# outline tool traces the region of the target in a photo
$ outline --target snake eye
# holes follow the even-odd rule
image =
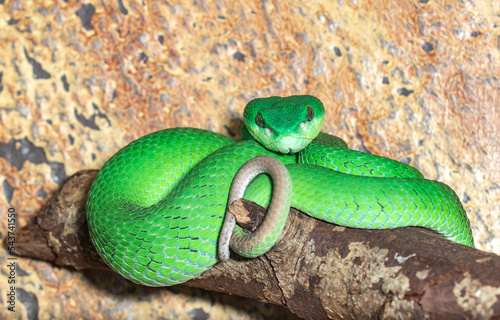
[[[265,126],[264,120],[262,114],[259,112],[256,117],[255,120],[256,123],[259,127],[264,128]]]
[[[311,121],[314,117],[314,110],[309,106],[307,109],[307,121]]]

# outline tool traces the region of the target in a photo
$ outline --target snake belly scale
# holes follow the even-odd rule
[[[243,136],[250,140],[236,142],[219,134],[200,129],[186,128],[173,128],[152,133],[132,142],[110,158],[97,175],[89,191],[86,210],[91,240],[104,261],[115,271],[134,282],[150,286],[173,285],[187,281],[207,270],[218,261],[218,243],[226,212],[228,197],[233,179],[244,164],[258,156],[272,157],[284,164],[291,177],[291,205],[313,217],[343,226],[359,228],[382,229],[410,226],[426,227],[453,241],[470,246],[474,245],[469,221],[460,201],[452,189],[445,184],[424,179],[420,172],[410,166],[387,158],[348,149],[346,143],[339,138],[320,132],[324,117],[324,107],[317,98],[309,96],[263,98],[252,100],[245,109],[245,126]],[[272,183],[267,175],[258,175],[245,191],[245,197],[267,207],[271,199]],[[264,253],[266,249],[250,246],[250,252],[240,252],[231,239],[232,249],[245,256],[254,256]],[[268,230],[277,240],[280,230]],[[236,225],[236,234],[242,234],[242,230]]]

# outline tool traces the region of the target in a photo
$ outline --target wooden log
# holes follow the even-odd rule
[[[427,230],[419,228],[404,228],[388,230],[364,230],[341,227],[312,218],[292,208],[284,231],[276,245],[267,253],[259,258],[247,259],[232,254],[231,259],[223,263],[219,263],[196,279],[189,281],[186,285],[245,297],[288,307],[292,312],[305,319],[335,319],[402,318],[433,318],[460,319],[465,318],[488,319],[500,318],[500,256],[451,242]],[[85,204],[88,191],[97,171],[89,170],[80,172],[67,179],[61,189],[40,212],[35,222],[20,229],[15,254],[50,261],[59,266],[69,266],[78,269],[109,269],[98,255],[90,241],[85,216]],[[265,209],[241,199],[229,206],[240,222],[245,220],[247,230],[256,226],[254,217],[262,217]]]

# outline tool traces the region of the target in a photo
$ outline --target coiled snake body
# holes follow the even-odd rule
[[[134,282],[150,286],[165,286],[184,282],[204,272],[217,262],[219,238],[225,215],[231,183],[240,168],[251,159],[263,155],[275,158],[285,164],[291,178],[291,205],[312,216],[339,225],[358,228],[383,229],[410,226],[426,227],[458,243],[474,246],[469,221],[460,201],[452,189],[445,184],[424,179],[421,173],[408,165],[389,159],[348,149],[341,139],[320,132],[324,117],[324,107],[318,99],[311,96],[292,96],[287,98],[273,97],[252,100],[246,107],[244,137],[256,139],[236,143],[229,138],[204,130],[189,128],[173,128],[152,133],[132,142],[117,153],[103,166],[92,185],[87,202],[87,216],[91,239],[102,258],[112,269]],[[231,240],[231,247],[240,254],[249,257],[258,256],[268,250],[278,238],[287,216],[277,219],[278,227],[268,230],[261,230],[263,237],[241,249],[236,241]],[[267,207],[271,199],[272,185],[267,175],[259,175],[245,191],[245,197]],[[244,232],[236,225],[236,235],[244,236]]]

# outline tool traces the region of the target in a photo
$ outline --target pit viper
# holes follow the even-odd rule
[[[210,131],[192,128],[173,128],[151,133],[132,142],[111,157],[104,165],[91,185],[86,206],[88,225],[92,242],[103,260],[115,271],[134,282],[149,286],[168,286],[188,281],[212,267],[226,253],[218,251],[219,241],[231,244],[232,249],[243,256],[254,257],[265,253],[276,242],[286,220],[286,216],[275,219],[275,227],[268,229],[261,226],[261,236],[255,241],[236,225],[232,238],[223,240],[220,235],[224,223],[231,185],[238,171],[250,160],[258,163],[260,159],[276,159],[290,174],[280,186],[259,170],[255,179],[248,178],[240,192],[247,199],[252,200],[263,206],[268,206],[273,192],[283,191],[282,196],[288,196],[292,206],[313,217],[338,225],[356,228],[383,229],[411,226],[425,227],[457,243],[474,246],[470,223],[458,197],[450,187],[442,183],[425,179],[418,170],[406,164],[379,156],[349,149],[343,139],[320,132],[325,116],[325,110],[321,101],[311,95],[297,96],[258,98],[249,102],[244,111],[243,141],[239,142]]]

